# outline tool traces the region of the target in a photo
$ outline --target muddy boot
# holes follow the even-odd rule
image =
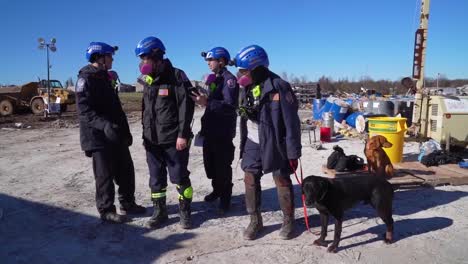
[[[256,177],[251,173],[246,172],[244,177],[245,187],[245,197],[246,207],[247,211],[250,216],[250,222],[248,226],[243,233],[244,239],[249,240],[254,240],[263,227],[262,218],[260,210],[261,202],[261,193],[260,178],[256,179]]]
[[[191,201],[187,199],[179,199],[179,210],[180,220],[180,224],[183,229],[189,229],[192,227],[191,216],[191,211],[190,204],[191,206]]]
[[[294,233],[295,222],[294,217],[294,200],[293,189],[291,179],[287,176],[282,176],[276,177],[274,176],[275,183],[277,187],[277,192],[280,205],[281,209],[283,213],[283,223],[279,234],[279,238],[287,240],[292,238]]]
[[[158,198],[153,200],[154,207],[154,211],[153,214],[147,222],[146,224],[150,227],[152,228],[156,228],[160,227],[162,223],[166,222],[168,220],[168,216],[166,204],[166,197],[161,197],[163,198]]]
[[[250,214],[250,222],[247,228],[243,231],[243,236],[245,240],[255,240],[258,234],[263,228],[263,224],[262,217],[260,212],[255,212],[254,214]]]

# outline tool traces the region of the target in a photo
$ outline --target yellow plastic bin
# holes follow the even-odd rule
[[[407,118],[391,117],[377,117],[368,119],[369,135],[371,137],[377,135],[381,135],[385,137],[393,146],[390,148],[383,148],[389,157],[392,163],[398,163],[402,161],[403,157],[403,153],[404,135],[407,128],[406,122]]]

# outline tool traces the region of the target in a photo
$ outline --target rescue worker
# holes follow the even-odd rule
[[[236,77],[230,72],[226,68],[230,60],[230,54],[224,47],[216,47],[206,52],[202,52],[202,56],[207,62],[209,69],[214,73],[207,78],[208,96],[205,93],[193,94],[192,97],[196,103],[206,107],[205,112],[201,120],[201,130],[200,135],[204,138],[203,143],[203,156],[205,171],[208,178],[212,180],[213,191],[204,198],[205,201],[210,202],[220,199],[219,205],[220,213],[222,214],[230,209],[232,192],[232,170],[231,165],[234,158],[234,154],[235,148],[233,142],[236,132],[236,125],[239,89]]]
[[[166,48],[160,39],[151,36],[139,41],[134,53],[141,59],[140,68],[142,75],[139,79],[144,81],[144,91],[142,105],[143,143],[145,147],[150,176],[149,185],[154,206],[154,212],[147,224],[151,227],[157,228],[168,219],[166,203],[167,177],[169,171],[170,180],[176,187],[179,194],[179,204],[180,224],[182,228],[187,229],[191,227],[191,221],[190,216],[193,191],[189,177],[188,165],[190,140],[192,136],[190,125],[194,114],[194,103],[189,94],[189,90],[192,86],[189,80],[183,71],[173,67],[170,60],[164,57]]]
[[[250,223],[243,233],[244,239],[251,240],[256,238],[258,233],[263,227],[261,212],[261,189],[260,180],[263,174],[272,172],[277,191],[280,206],[283,213],[283,221],[279,236],[283,239],[292,239],[294,228],[294,199],[292,182],[290,176],[296,169],[301,153],[301,144],[300,121],[298,115],[298,102],[289,83],[283,80],[279,76],[268,69],[269,63],[268,55],[262,47],[255,45],[244,47],[236,56],[234,62],[239,71],[240,78],[238,80],[239,85],[246,88],[241,89],[241,103],[239,110],[241,117],[240,127],[241,131],[241,142],[240,146],[242,162],[241,166],[244,172],[246,210],[250,216]]]
[[[112,67],[113,55],[117,48],[102,42],[91,42],[86,52],[86,57],[90,64],[83,67],[79,72],[76,88],[77,106],[80,125],[80,138],[81,146],[87,157],[92,157],[94,174],[96,186],[96,205],[102,220],[121,224],[127,220],[125,214],[144,214],[147,209],[135,203],[135,176],[133,162],[128,147],[133,143],[127,119],[108,73]],[[114,204],[115,191],[113,180],[118,186],[118,196],[121,214],[117,214]]]

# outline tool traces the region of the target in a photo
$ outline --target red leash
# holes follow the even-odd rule
[[[302,190],[303,174],[302,163],[300,159],[299,159],[301,178],[301,180],[300,181],[296,171],[296,169],[292,166],[291,162],[290,165],[292,170],[293,170],[295,177],[301,188],[302,195],[301,195],[303,207],[305,223],[308,231],[312,233],[310,229],[308,218],[307,209],[305,202],[305,195]]]

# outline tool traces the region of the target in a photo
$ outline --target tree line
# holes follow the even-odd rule
[[[320,77],[316,82],[310,81],[304,76],[297,76],[283,72],[280,76],[294,85],[319,84],[321,89],[322,93],[338,93],[342,92],[351,93],[361,93],[361,88],[368,89],[372,89],[383,94],[405,94],[408,90],[401,84],[401,80],[375,80],[367,76],[363,76],[357,81],[346,78],[338,79],[336,80],[331,77],[325,76]],[[439,78],[425,78],[425,87],[460,87],[468,84],[468,79],[448,79],[445,75],[440,75]]]

